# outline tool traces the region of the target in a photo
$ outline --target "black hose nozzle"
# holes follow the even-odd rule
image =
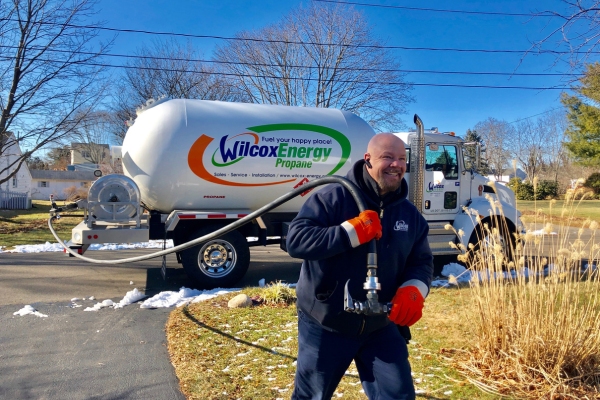
[[[63,206],[62,207],[58,207],[54,201],[52,199],[52,207],[49,211],[49,212],[51,216],[58,216],[58,213],[69,210],[78,208],[78,203],[70,203]]]

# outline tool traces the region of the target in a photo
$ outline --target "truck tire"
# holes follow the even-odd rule
[[[508,263],[514,259],[514,251],[516,243],[513,224],[509,221],[501,217],[487,217],[476,228],[473,232],[469,241],[474,247],[468,251],[468,261],[472,264],[476,259],[474,252],[485,251],[493,252],[493,241],[489,239],[489,233],[493,228],[497,228],[499,233],[499,240],[504,255],[503,266],[505,270]],[[487,223],[490,228],[487,230],[482,226]],[[493,258],[493,253],[488,255]],[[484,257],[487,259],[487,255]]]
[[[217,238],[182,251],[181,255],[182,265],[188,277],[192,279],[196,288],[201,289],[210,289],[220,287],[226,288],[233,287],[245,274],[250,264],[250,250],[246,239],[239,231],[233,231]],[[214,227],[205,227],[200,229],[187,239],[191,240],[206,235],[214,231]]]

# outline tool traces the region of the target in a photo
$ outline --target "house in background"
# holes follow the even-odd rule
[[[514,178],[515,176],[523,180],[527,179],[527,174],[518,167],[515,174],[515,169],[509,168],[511,169],[504,169],[500,178],[497,182],[505,185],[509,183],[510,179]],[[496,181],[496,178],[494,174],[491,174],[486,177],[491,181]]]
[[[99,164],[108,163],[110,155],[110,149],[108,144],[80,143],[71,143],[71,165],[88,164],[96,165],[96,169]]]
[[[55,200],[67,200],[68,193],[80,189],[87,190],[90,186],[97,178],[93,171],[63,171],[41,170],[31,170],[32,182],[31,198],[37,200],[49,200],[51,194]]]
[[[73,143],[71,151],[71,161],[73,165],[69,166],[67,171],[43,170],[30,170],[26,163],[22,164],[15,176],[0,185],[0,208],[16,209],[31,208],[31,200],[49,200],[51,194],[57,200],[67,200],[68,194],[80,190],[86,190],[97,178],[95,171],[99,169],[99,164],[109,161],[109,146],[103,144],[99,145],[79,143]],[[0,158],[0,170],[14,163],[22,154],[13,134],[9,133],[0,139],[3,145],[8,144]],[[14,170],[14,166],[10,171],[0,172],[0,179],[7,176]]]
[[[71,171],[100,171],[103,175],[107,175],[115,173],[119,174],[123,173],[121,158],[112,158],[110,145],[106,144],[82,143],[72,143],[70,152],[71,156],[71,164],[66,167]]]
[[[31,208],[31,198],[30,193],[32,182],[32,177],[29,169],[26,163],[23,163],[17,172],[12,178],[0,185],[0,208],[17,209],[24,209]],[[0,157],[0,171],[8,167],[8,171],[0,172],[0,178],[5,178],[13,172],[17,165],[11,166],[22,154],[21,150],[13,134],[9,132],[0,136],[0,141],[3,149],[3,153]]]

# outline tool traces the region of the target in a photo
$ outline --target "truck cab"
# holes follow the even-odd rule
[[[467,166],[465,149],[469,146],[479,146],[475,143],[467,143],[452,132],[440,133],[436,127],[428,130],[423,129],[420,137],[419,131],[394,133],[405,142],[407,148],[408,162],[405,178],[409,185],[409,197],[428,222],[430,227],[429,242],[434,255],[443,255],[456,254],[461,252],[448,242],[462,243],[466,246],[470,243],[475,244],[483,233],[477,230],[476,216],[480,217],[483,224],[488,223],[496,226],[500,217],[511,232],[515,232],[520,224],[514,193],[504,185],[490,183],[487,178],[475,172],[475,168]],[[499,210],[494,208],[490,202],[498,200],[502,215],[498,215]],[[514,241],[513,237],[507,233],[506,241]],[[445,229],[448,224],[453,226],[453,230]],[[458,238],[455,232],[463,233],[462,237]]]

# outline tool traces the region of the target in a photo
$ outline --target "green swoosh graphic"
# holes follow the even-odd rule
[[[260,133],[275,131],[294,130],[299,130],[310,131],[323,134],[330,137],[335,140],[340,144],[342,151],[342,155],[340,161],[327,175],[332,175],[341,168],[345,164],[349,157],[351,152],[351,144],[347,137],[337,130],[317,125],[310,124],[288,123],[284,123],[282,124],[273,124],[256,126],[247,128],[249,130]]]
[[[230,162],[226,163],[220,163],[216,162],[215,157],[216,154],[219,149],[218,147],[213,154],[212,157],[212,164],[217,167],[225,167],[241,161],[245,157],[240,157]]]

